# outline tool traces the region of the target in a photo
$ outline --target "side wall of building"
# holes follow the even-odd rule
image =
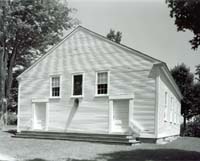
[[[174,90],[174,89],[167,79],[167,78],[161,70],[160,73],[160,82],[159,97],[158,116],[158,138],[162,137],[166,137],[180,134],[180,130],[181,118],[182,118],[181,113],[181,106],[179,97],[177,96],[175,91]]]

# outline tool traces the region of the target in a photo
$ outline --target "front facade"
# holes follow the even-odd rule
[[[46,54],[28,69],[18,77],[19,84],[18,113],[18,132],[26,130],[43,131],[73,132],[82,133],[117,134],[124,134],[131,133],[136,134],[141,138],[159,138],[179,135],[181,119],[180,110],[180,101],[182,96],[172,78],[166,65],[162,62],[125,46],[117,44],[85,28],[79,26]]]

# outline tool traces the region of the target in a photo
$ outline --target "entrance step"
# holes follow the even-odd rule
[[[51,132],[33,131],[22,131],[19,133],[12,137],[21,138],[38,139],[42,139],[59,140],[78,141],[94,142],[103,143],[115,144],[132,145],[139,144],[140,142],[141,141],[137,141],[136,138],[130,135],[112,134],[98,134],[84,133],[80,133],[62,132]]]

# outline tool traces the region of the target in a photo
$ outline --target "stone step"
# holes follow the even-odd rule
[[[103,139],[87,138],[75,138],[61,137],[45,136],[31,136],[25,135],[21,136],[19,135],[15,137],[20,138],[36,139],[42,139],[55,140],[59,140],[74,141],[90,142],[108,143],[113,144],[120,144],[129,145],[141,143],[139,141],[133,140],[113,140]]]
[[[37,139],[41,139],[60,140],[77,141],[94,142],[105,143],[116,144],[120,144],[129,145],[138,144],[141,142],[139,141],[138,141],[133,137],[129,135],[123,135],[115,134],[117,135],[111,134],[113,135],[105,134],[97,134],[73,133],[68,133],[50,132],[42,132],[29,131],[25,131],[18,133],[12,137],[21,138]]]
[[[19,133],[16,134],[37,134],[48,135],[46,134],[54,135],[58,135],[73,136],[71,135],[81,136],[79,137],[83,136],[98,137],[98,136],[102,137],[115,138],[126,138],[131,136],[132,135],[116,134],[104,134],[88,133],[83,133],[67,132],[61,132],[45,131],[46,132],[42,131],[22,131]]]
[[[20,134],[16,134],[16,137],[21,136],[26,136],[35,137],[40,136],[38,137],[42,136],[53,137],[70,138],[83,138],[87,139],[88,138],[97,139],[101,140],[102,139],[119,140],[126,141],[130,139],[135,139],[132,137],[127,138],[121,137],[122,138],[118,137],[114,137],[98,136],[92,136],[82,135],[84,136],[76,135],[65,135],[59,134],[61,135],[44,134],[36,134],[38,133],[30,134],[26,134],[22,133]]]

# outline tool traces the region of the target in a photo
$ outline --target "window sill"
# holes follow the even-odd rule
[[[105,94],[101,95],[95,95],[95,97],[109,97],[109,95],[108,94]]]
[[[54,99],[61,99],[61,97],[50,97],[48,98],[53,100]]]
[[[76,96],[71,96],[71,98],[83,98],[83,95],[74,95]]]

